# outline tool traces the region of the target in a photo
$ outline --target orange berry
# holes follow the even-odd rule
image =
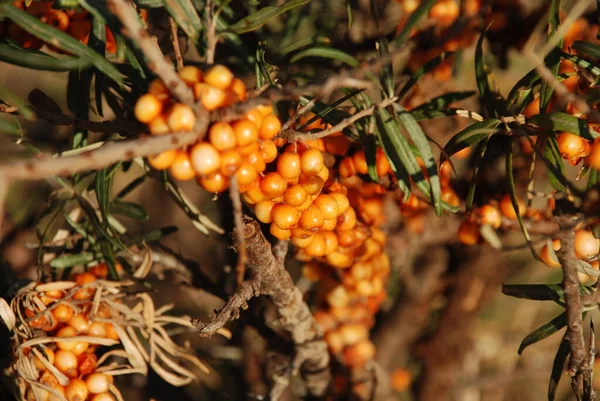
[[[255,124],[257,127],[261,127],[262,123],[263,117],[259,110],[255,108],[255,109],[249,111],[244,115],[244,119],[248,120]],[[260,135],[260,130],[259,133]]]
[[[244,188],[244,200],[251,205],[266,200],[266,197],[260,188],[258,179],[253,182]]]
[[[81,355],[86,352],[90,345],[88,342],[83,341],[73,343],[76,345],[70,350],[74,355],[78,356]]]
[[[85,379],[85,383],[89,392],[93,394],[97,394],[107,392],[111,383],[108,378],[108,376],[102,373],[93,373]]]
[[[254,181],[258,179],[258,173],[255,168],[251,164],[247,163],[242,163],[239,168],[235,175],[239,185],[242,186],[249,185]]]
[[[338,251],[334,251],[326,255],[327,263],[335,268],[339,269],[343,269],[351,267],[354,263],[354,259],[353,255],[345,254]]]
[[[501,199],[499,203],[499,208],[503,216],[510,219],[516,219],[517,215],[515,210],[513,206],[511,198],[509,194],[505,194]],[[526,212],[526,206],[524,202],[517,198],[518,210],[519,208],[519,214],[522,215]]]
[[[324,166],[324,161],[323,156],[320,150],[313,148],[309,148],[302,153],[300,157],[301,161],[301,165],[302,173],[307,176],[317,175],[321,170]]]
[[[338,217],[339,213],[339,206],[335,198],[330,195],[326,194],[320,194],[312,203],[317,206],[321,211],[324,219],[334,219]]]
[[[202,81],[203,75],[202,71],[198,68],[194,66],[185,66],[180,70],[178,72],[179,77],[190,87],[193,87],[193,85]]]
[[[148,123],[155,118],[159,116],[162,111],[162,104],[154,95],[150,94],[145,94],[140,97],[136,103],[134,109],[134,113],[139,122]]]
[[[577,258],[585,260],[589,259],[589,258],[598,254],[600,250],[600,244],[598,239],[594,238],[592,231],[583,229],[580,229],[575,232],[575,238],[574,247]]]
[[[340,231],[344,231],[351,230],[355,227],[357,222],[356,213],[353,207],[349,207],[338,219],[336,229]]]
[[[53,365],[54,364],[55,354],[53,350],[49,348],[45,347],[39,350],[42,355],[40,356],[47,362],[51,365]],[[42,362],[40,357],[34,355],[33,363],[36,368],[41,371],[45,371],[47,369],[43,362]]]
[[[94,337],[106,338],[106,330],[104,324],[100,322],[95,322],[90,325],[90,326],[88,330],[88,335]]]
[[[151,135],[164,135],[172,132],[167,123],[167,121],[164,115],[158,115],[153,119],[149,122],[147,124]]]
[[[196,117],[192,109],[188,106],[181,103],[177,103],[169,110],[167,118],[167,123],[171,131],[177,132],[178,131],[190,131],[195,127]]]
[[[326,241],[325,237],[322,232],[317,232],[314,236],[310,244],[305,248],[304,247],[304,251],[308,256],[317,257],[321,257],[326,255],[327,248],[326,247]]]
[[[69,401],[85,401],[89,394],[88,389],[85,382],[81,379],[76,378],[71,380],[65,388],[65,398]]]
[[[225,90],[231,85],[234,78],[233,73],[226,67],[222,65],[214,65],[207,71],[204,77],[204,81],[209,85],[219,89]]]
[[[339,244],[338,239],[336,234],[331,231],[325,231],[323,232],[319,233],[323,235],[325,243],[325,255],[327,255],[333,252],[337,249]]]
[[[82,375],[86,375],[91,373],[96,370],[97,357],[95,354],[87,352],[87,353],[81,355],[77,357],[78,364],[79,368],[79,373]]]
[[[287,189],[284,194],[284,202],[289,205],[295,207],[300,206],[306,202],[308,195],[306,191],[303,186],[299,184],[295,184]]]
[[[391,167],[386,154],[385,153],[382,148],[378,148],[376,152],[376,167],[377,175],[379,176],[383,176],[389,173],[391,169]]]
[[[257,172],[261,173],[265,171],[266,169],[266,163],[259,149],[258,149],[253,152],[247,155],[247,162],[251,164],[256,168]]]
[[[65,326],[56,333],[56,337],[66,337],[64,338],[74,337],[78,335],[77,331],[73,327],[69,326]],[[67,351],[72,351],[76,346],[78,342],[72,341],[57,341],[56,343],[59,349]]]
[[[236,150],[229,150],[221,153],[220,156],[221,161],[220,168],[220,172],[225,175],[229,177],[233,176],[238,169],[242,162],[242,157],[240,153]]]
[[[221,158],[219,152],[211,144],[204,142],[199,142],[191,148],[189,155],[189,161],[195,172],[195,174],[202,175],[209,175],[217,171],[221,165]]]
[[[272,213],[273,208],[275,205],[275,203],[267,200],[268,201],[261,201],[256,204],[254,210],[256,218],[261,222],[266,224],[273,222]]]
[[[233,123],[232,126],[234,130],[238,146],[246,146],[257,142],[259,137],[258,133],[258,129],[255,124],[248,120],[238,120]]]
[[[109,271],[108,267],[105,263],[101,263],[91,267],[88,271],[93,274],[97,277],[103,279],[105,279],[108,275]]]
[[[592,168],[596,169],[600,169],[600,141],[597,140],[596,139],[591,147],[591,150],[589,155],[586,160],[586,161]]]
[[[86,285],[96,281],[97,277],[91,273],[87,272],[76,275],[75,280],[76,284],[80,286]],[[83,288],[77,291],[73,296],[73,300],[82,300],[90,298],[94,295],[95,291],[94,288],[86,287],[88,288]]]
[[[263,118],[270,114],[274,114],[272,113],[274,112],[272,104],[262,104],[256,107],[256,109],[260,112],[263,117]]]
[[[365,152],[362,150],[358,150],[352,157],[352,159],[357,172],[360,174],[368,174],[368,167],[366,159]]]
[[[280,155],[277,161],[277,171],[285,180],[291,181],[296,179],[300,177],[301,171],[301,166],[300,157],[297,153],[287,152],[287,151]]]
[[[60,322],[66,322],[70,320],[73,316],[74,312],[73,308],[65,304],[60,304],[51,311],[52,314],[54,318],[55,319]]]
[[[495,229],[497,229],[501,226],[502,220],[502,216],[500,212],[497,208],[493,206],[488,204],[481,207],[478,211],[478,216],[480,220],[480,224],[486,224],[491,226]]]
[[[259,142],[252,142],[250,144],[236,148],[241,155],[243,156],[247,156],[255,152],[259,152],[260,150],[260,146]]]
[[[438,24],[442,26],[442,27],[446,27],[450,25],[455,21],[459,14],[460,9],[458,3],[454,0],[440,0],[433,5],[429,11],[429,15],[432,19],[437,20]]]
[[[294,230],[293,228],[292,233],[291,243],[295,246],[299,248],[305,248],[309,246],[312,242],[314,238],[314,234],[312,234],[308,236],[295,236]],[[303,273],[305,273],[304,271],[303,269]]]
[[[302,176],[298,182],[303,186],[306,191],[308,195],[316,195],[320,193],[322,189],[324,184],[324,180],[318,176],[312,176],[308,177]]]
[[[216,122],[210,127],[209,132],[209,141],[217,150],[221,151],[228,150],[233,148],[237,145],[236,140],[236,134],[234,130],[231,125],[225,122]]]
[[[393,371],[391,377],[392,388],[396,391],[400,392],[405,391],[410,387],[412,377],[410,373],[407,369],[398,368]]]
[[[322,231],[333,231],[336,227],[337,223],[337,219],[325,219],[321,228]]]
[[[260,147],[261,154],[263,158],[266,163],[270,163],[275,160],[278,154],[277,149],[277,148],[274,142],[270,140],[265,140],[261,142]]]
[[[331,135],[325,138],[324,139],[324,145],[327,152],[337,156],[343,156],[347,154],[350,146],[350,141],[342,134],[338,135]]]
[[[148,93],[156,97],[159,101],[164,102],[170,98],[170,94],[168,89],[162,80],[157,78],[150,83],[148,87]]]
[[[296,207],[298,211],[303,212],[312,206],[312,198],[311,196],[307,196],[306,201],[301,205]]]
[[[581,137],[570,133],[563,132],[556,137],[558,144],[558,148],[563,158],[566,159],[573,164],[576,164],[580,158],[586,157],[590,152],[591,149],[588,141]]]
[[[260,183],[260,188],[267,198],[271,199],[283,196],[288,186],[287,182],[280,174],[276,172],[266,174],[261,180]]]
[[[271,139],[278,135],[281,128],[281,123],[278,117],[273,114],[269,114],[263,118],[261,123],[259,132],[260,138],[266,140]]]
[[[298,224],[301,214],[298,210],[291,206],[284,204],[276,204],[272,209],[271,215],[274,223],[281,229],[286,230],[291,228]]]
[[[352,158],[350,157],[345,157],[347,158],[342,159],[339,165],[339,169],[338,169],[340,176],[345,177],[350,177],[356,175],[357,172]]]
[[[196,176],[196,172],[192,164],[192,160],[190,159],[190,155],[185,151],[180,150],[176,152],[172,165],[168,168],[172,176],[176,179],[181,181],[185,181],[190,180]],[[193,147],[192,151],[195,149]]]
[[[71,377],[77,376],[77,372],[78,362],[77,358],[72,352],[63,350],[57,350],[55,353],[54,366],[61,372],[66,374]]]
[[[344,349],[344,360],[348,365],[352,367],[357,368],[364,366],[368,361],[374,358],[376,351],[375,347],[372,342],[366,339]]]
[[[106,333],[106,338],[111,339],[116,341],[120,341],[120,339],[119,335],[115,329],[113,325],[113,324],[106,322],[104,325]]]
[[[176,150],[168,150],[162,152],[157,155],[148,157],[148,164],[155,169],[160,170],[165,170],[169,168],[174,163],[176,156]]]
[[[329,177],[329,169],[325,166],[323,166],[323,167],[317,175],[318,176],[324,181],[322,182],[327,182],[327,181]]]
[[[539,253],[540,260],[544,263],[549,267],[554,268],[562,266],[555,253],[557,251],[561,248],[560,240],[554,239],[551,244],[554,252],[550,251],[548,244],[545,244],[542,248]]]
[[[458,235],[458,239],[462,244],[467,245],[471,245],[476,244],[479,240],[480,236],[479,227],[476,223],[469,220],[464,220],[459,227]]]
[[[229,178],[226,176],[218,172],[215,172],[207,176],[199,177],[199,184],[207,191],[213,193],[222,193],[228,188],[229,184]]]
[[[339,216],[346,212],[350,206],[350,204],[349,200],[347,196],[341,193],[337,192],[333,192],[329,194],[329,195],[335,199],[338,205],[338,216]]]
[[[301,216],[299,222],[300,226],[305,229],[311,231],[317,231],[323,226],[324,220],[323,214],[320,208],[313,206],[304,211]]]
[[[339,329],[339,331],[345,346],[349,346],[355,344],[359,342],[367,339],[369,335],[367,327],[363,325],[354,323],[343,324]]]
[[[90,401],[115,401],[115,400],[112,395],[108,392],[104,392],[106,393],[97,394],[92,397]]]
[[[215,87],[210,86],[205,83],[198,83],[194,85],[193,89],[195,97],[202,105],[207,111],[212,111],[223,106],[226,102],[227,98],[227,94],[225,91]]]
[[[270,233],[276,238],[283,241],[288,240],[290,240],[291,236],[291,230],[287,229],[283,229],[279,228],[276,224],[271,224],[270,227]]]
[[[238,99],[242,101],[246,99],[247,91],[246,87],[244,83],[241,79],[237,78],[234,78],[231,83],[230,88],[235,94]]]
[[[60,10],[50,9],[46,13],[42,19],[43,22],[64,32],[67,31],[69,24],[69,16],[64,12]]]
[[[90,324],[88,318],[84,315],[80,314],[76,314],[71,317],[67,324],[75,329],[78,334],[85,333],[88,331]]]
[[[344,347],[343,341],[341,336],[338,331],[329,331],[325,336],[325,340],[328,346],[331,353],[336,354],[342,352]],[[347,390],[347,386],[340,391],[343,391]]]

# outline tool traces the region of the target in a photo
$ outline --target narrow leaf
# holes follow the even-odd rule
[[[310,0],[290,0],[278,6],[269,6],[262,8],[254,13],[231,25],[226,31],[240,34],[250,32],[256,30],[265,24],[271,19],[291,9],[307,4]]]
[[[454,52],[442,52],[442,53],[430,60],[426,62],[423,66],[413,73],[410,78],[402,88],[399,93],[398,98],[400,99],[409,92],[412,87],[419,81],[422,76],[431,71],[441,64],[444,61],[453,55],[454,55]]]
[[[121,201],[115,201],[110,204],[109,210],[111,214],[122,215],[137,220],[142,221],[146,221],[149,217],[147,213],[143,207],[137,204],[129,202]]]
[[[197,42],[200,36],[200,32],[202,31],[202,22],[191,1],[189,0],[164,0],[164,5],[166,10],[173,18],[176,23],[188,36],[192,41]]]
[[[97,258],[93,253],[86,252],[82,252],[82,253],[67,255],[54,259],[50,262],[50,266],[58,269],[67,268],[89,263],[93,261]]]
[[[580,136],[588,140],[592,140],[600,136],[599,132],[589,127],[586,120],[561,112],[553,112],[546,114],[540,114],[533,116],[527,120],[527,123],[541,128],[554,131],[565,132]]]
[[[550,336],[565,327],[567,323],[566,313],[563,313],[553,319],[549,322],[543,325],[525,337],[521,343],[518,350],[518,354],[521,355],[522,353],[528,346],[540,341]]]
[[[564,301],[564,288],[559,284],[502,284],[502,293],[508,296],[524,299],[542,301],[557,301],[561,302]]]
[[[452,137],[444,147],[443,155],[450,157],[460,151],[468,147],[475,145],[494,134],[497,130],[496,128],[500,125],[501,121],[497,119],[490,119],[481,122],[475,123],[467,127],[463,130]]]
[[[30,69],[61,72],[66,71],[87,69],[93,64],[90,60],[80,57],[66,57],[56,58],[41,52],[35,52],[15,47],[4,43],[0,43],[0,60],[11,64]]]
[[[356,68],[359,66],[359,62],[353,57],[349,54],[343,51],[334,48],[326,47],[313,47],[299,52],[290,59],[290,63],[295,63],[302,59],[309,57],[325,58],[340,61],[352,67]]]
[[[563,373],[565,363],[570,353],[570,346],[565,334],[558,348],[557,353],[554,360],[548,388],[548,401],[554,401],[556,393],[557,388]]]
[[[552,0],[549,12],[549,31],[547,37],[547,42],[553,41],[556,34],[560,26],[560,16],[561,0]],[[557,43],[555,48],[545,57],[544,64],[555,78],[558,73],[560,65],[560,48],[562,48],[563,41],[562,36]],[[543,80],[540,95],[540,110],[543,114],[545,112],[554,92],[554,83],[547,80]]]
[[[400,45],[405,43],[409,37],[411,32],[416,25],[425,17],[431,7],[432,7],[436,0],[422,0],[419,5],[410,15],[408,19],[402,28],[395,40],[396,44]]]

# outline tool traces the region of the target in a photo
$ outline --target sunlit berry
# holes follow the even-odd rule
[[[278,157],[277,162],[277,171],[285,180],[291,181],[296,179],[300,177],[301,171],[301,167],[300,156],[296,153],[286,151]]]
[[[232,83],[234,76],[232,72],[226,67],[222,65],[215,65],[206,71],[204,78],[204,82],[216,88],[224,90],[228,88]]]
[[[176,150],[166,150],[156,155],[148,157],[148,164],[155,169],[160,170],[165,170],[171,167],[175,160],[176,156]]]
[[[355,152],[352,158],[357,173],[362,174],[368,174],[368,167],[365,155],[365,152],[362,150],[358,150],[360,151]]]
[[[248,120],[255,124],[257,127],[261,127],[263,119],[263,116],[260,111],[256,108],[249,111],[244,115],[244,119]],[[260,135],[260,131],[259,129],[259,133]]]
[[[592,231],[583,229],[580,229],[575,232],[575,236],[574,247],[577,258],[586,260],[591,257],[597,255],[600,250],[600,244],[598,239],[594,238]]]
[[[219,153],[212,144],[204,142],[199,142],[191,148],[189,155],[189,160],[196,174],[201,175],[208,175],[217,171],[221,165],[221,158]]]
[[[154,95],[150,94],[145,94],[140,97],[136,103],[134,109],[134,113],[139,122],[147,123],[159,116],[162,111],[162,104]]]
[[[163,135],[167,134],[171,132],[171,130],[168,125],[167,120],[165,116],[161,114],[157,116],[147,123],[149,131],[151,135]]]
[[[587,158],[586,161],[592,168],[596,169],[600,169],[600,141],[596,139],[591,147],[591,149],[590,153]]]
[[[67,324],[75,329],[78,334],[85,333],[88,331],[90,323],[88,319],[85,315],[81,314],[76,314],[71,317]]]
[[[303,175],[310,176],[318,174],[324,166],[324,161],[323,156],[320,150],[314,148],[310,148],[301,153],[300,157],[301,161],[301,168]]]
[[[510,219],[516,219],[517,215],[515,210],[513,206],[511,198],[509,194],[504,194],[499,203],[499,208],[503,216]],[[519,214],[522,215],[526,212],[526,204],[518,198],[517,200],[518,207],[519,211]]]
[[[61,304],[53,308],[51,312],[54,318],[55,319],[60,322],[65,322],[69,321],[74,314],[74,311],[72,307],[67,305],[68,304]]]
[[[43,371],[47,369],[45,364],[41,361],[42,357],[48,364],[53,365],[54,364],[55,354],[53,350],[47,347],[42,348],[38,351],[42,354],[41,357],[36,356],[35,355],[33,361],[34,365],[38,370]]]
[[[300,206],[306,202],[308,195],[304,187],[300,184],[295,184],[287,189],[284,194],[284,202],[289,205],[295,207]]]
[[[82,375],[86,375],[94,372],[96,369],[97,360],[98,360],[97,356],[93,353],[87,352],[77,357],[78,367],[79,373]]]
[[[108,276],[109,272],[109,271],[108,267],[106,263],[100,263],[91,267],[88,271],[93,274],[97,277],[103,279],[104,279]]]
[[[202,81],[203,75],[202,71],[198,67],[192,66],[185,66],[178,71],[179,76],[188,86],[192,87],[193,85]]]
[[[199,180],[200,185],[207,191],[213,193],[221,193],[225,191],[229,186],[229,178],[226,176],[218,172],[215,172],[209,175],[200,177]]]
[[[486,224],[491,226],[495,229],[497,229],[501,226],[502,220],[502,216],[500,212],[497,208],[493,206],[488,204],[481,207],[478,211],[478,217],[480,221],[480,224]]]
[[[94,373],[85,378],[85,383],[90,393],[95,394],[103,393],[108,391],[110,385],[110,381],[106,375],[102,373]]]
[[[172,165],[168,168],[172,176],[176,179],[181,181],[185,181],[190,180],[196,176],[196,172],[191,162],[190,155],[185,151],[180,150],[176,152]]]
[[[77,285],[81,286],[95,282],[97,279],[97,277],[91,273],[85,272],[75,276],[75,281]],[[90,287],[86,287],[79,290],[73,295],[73,300],[82,300],[90,298],[94,295],[95,289]]]
[[[71,326],[65,326],[56,333],[56,337],[66,338],[73,337],[78,335],[77,331]],[[67,351],[72,351],[76,346],[77,342],[73,341],[57,341],[56,343],[59,349]]]
[[[265,171],[266,169],[266,163],[259,149],[258,149],[246,156],[246,158],[247,162],[251,164],[256,168],[257,172],[261,173]]]
[[[148,87],[148,93],[156,97],[159,101],[163,102],[169,99],[170,95],[169,91],[167,87],[162,80],[158,79],[151,81]]]
[[[560,240],[554,239],[551,244],[553,251],[551,251],[547,243],[541,249],[538,256],[539,256],[540,260],[548,266],[554,268],[560,267],[561,265],[554,251],[560,250],[561,246]]]
[[[297,209],[291,206],[284,204],[278,204],[273,207],[271,214],[273,221],[280,229],[286,230],[291,228],[298,224],[301,214]]]
[[[326,247],[326,242],[325,237],[322,232],[317,232],[314,236],[313,240],[311,242],[308,246],[304,248],[304,252],[308,255],[314,257],[321,257],[326,255],[327,248]]]
[[[272,216],[272,211],[275,204],[274,202],[267,200],[256,203],[254,210],[255,215],[258,220],[263,223],[270,223],[273,221]]]
[[[244,83],[241,79],[237,78],[234,78],[231,83],[230,88],[235,94],[238,99],[242,101],[246,99],[247,91],[246,87]]]
[[[572,163],[570,164],[575,164],[582,158],[586,157],[591,152],[591,148],[587,140],[577,135],[564,132],[559,134],[557,138],[558,148],[562,157]]]
[[[354,258],[353,255],[347,254],[338,251],[334,251],[326,255],[327,263],[335,268],[342,269],[348,268],[352,266],[354,262]]]
[[[191,131],[194,127],[196,121],[196,117],[192,109],[188,106],[181,103],[177,103],[169,110],[167,118],[167,123],[170,129],[175,132],[182,131]]]
[[[311,231],[317,231],[323,226],[324,220],[323,214],[320,208],[315,206],[313,206],[306,210],[303,211],[299,221],[300,226],[305,229]]]
[[[281,123],[278,117],[273,114],[269,114],[263,118],[261,123],[259,132],[260,138],[266,140],[274,138],[279,132],[281,128]]]
[[[350,143],[348,139],[344,135],[340,133],[339,135],[331,135],[325,138],[324,137],[324,141],[325,151],[334,155],[339,156],[343,156],[347,154],[349,149]]]
[[[258,141],[258,129],[255,124],[248,120],[238,120],[233,123],[232,127],[234,130],[238,146],[244,146],[252,144]]]
[[[283,196],[287,188],[288,184],[286,180],[280,174],[276,172],[266,174],[261,180],[260,183],[260,187],[265,196],[271,199]]]
[[[276,224],[271,224],[270,227],[270,233],[276,238],[283,241],[292,239],[291,238],[291,230],[289,229],[283,229],[279,228]]]
[[[339,213],[339,206],[335,198],[330,195],[326,194],[320,194],[313,202],[314,205],[318,207],[321,211],[324,219],[334,219],[338,217]]]
[[[242,157],[240,153],[236,150],[229,150],[224,152],[220,153],[220,158],[221,162],[219,171],[226,176],[230,177],[234,175],[237,170],[242,163]]]
[[[227,98],[227,93],[223,90],[212,86],[205,83],[198,83],[194,85],[193,90],[195,97],[202,105],[207,111],[212,111],[218,108],[223,107],[226,102]]]
[[[106,329],[103,323],[101,322],[93,322],[90,326],[88,330],[88,335],[94,337],[105,338],[106,336]]]
[[[471,245],[475,244],[479,241],[480,235],[479,226],[474,222],[465,218],[459,227],[458,234],[457,234],[459,242],[465,245]]]
[[[433,5],[429,11],[429,16],[433,19],[437,21],[437,23],[443,27],[446,27],[450,25],[455,21],[459,14],[460,9],[457,1],[453,0],[440,0]]]
[[[270,163],[275,160],[278,154],[277,149],[277,148],[274,142],[270,140],[265,140],[261,142],[260,147],[260,151],[263,158],[266,163]]]
[[[387,156],[383,150],[384,149],[378,148],[376,152],[376,171],[378,176],[383,176],[389,173],[391,168]]]
[[[338,216],[339,216],[346,212],[350,206],[350,204],[349,200],[347,196],[341,193],[337,192],[333,192],[329,194],[329,195],[335,199],[338,205]]]
[[[97,394],[93,396],[90,400],[91,401],[115,401],[114,397],[108,392],[104,392],[106,393]]]
[[[336,228],[338,230],[343,231],[352,230],[356,226],[357,220],[356,213],[354,208],[350,207],[338,218],[338,222]]]
[[[65,398],[69,401],[85,401],[88,396],[89,392],[85,382],[81,379],[76,378],[71,380],[65,388]]]
[[[258,173],[255,168],[251,164],[247,163],[242,163],[239,168],[235,175],[237,180],[238,184],[242,186],[251,184],[254,181],[258,179]]]
[[[236,134],[232,126],[225,122],[215,122],[210,128],[208,134],[210,143],[214,146],[216,150],[223,151],[228,150],[233,148],[237,145],[236,138]]]
[[[301,176],[299,183],[303,186],[306,191],[308,195],[316,195],[320,193],[324,185],[324,181],[321,177],[317,176],[311,176],[309,177]]]
[[[78,364],[77,357],[71,352],[58,349],[55,354],[54,366],[60,371],[66,374],[71,377],[77,376],[77,370]]]

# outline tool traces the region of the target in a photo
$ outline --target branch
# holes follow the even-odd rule
[[[198,110],[197,104],[195,103],[193,93],[180,78],[171,64],[165,58],[156,42],[152,39],[147,30],[143,27],[135,10],[127,0],[107,0],[107,8],[119,19],[124,28],[122,33],[129,38],[137,45],[147,58],[147,67],[162,80],[176,98],[185,104]]]
[[[177,70],[180,70],[184,65],[183,58],[181,52],[179,40],[178,35],[178,30],[177,25],[172,17],[169,17],[169,24],[173,47],[176,60]]]
[[[237,245],[238,259],[236,267],[238,285],[242,284],[244,280],[244,276],[245,272],[247,255],[244,231],[244,225],[242,213],[242,205],[240,197],[239,187],[236,179],[234,176],[230,183],[229,192],[233,207],[233,216],[235,227],[235,233]]]

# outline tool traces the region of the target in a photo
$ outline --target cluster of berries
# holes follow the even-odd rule
[[[586,266],[584,263],[588,263],[587,270],[600,270],[600,264],[597,258],[600,251],[600,241],[594,237],[592,231],[585,229],[577,229],[575,233],[574,249],[576,257],[583,263],[581,265],[584,271]],[[561,244],[559,239],[554,239],[543,246],[539,253],[540,260],[548,266],[553,268],[560,267],[561,265],[555,252],[561,249]],[[584,283],[590,280],[590,276],[582,272],[579,275],[580,282]]]
[[[92,26],[92,17],[86,10],[78,9],[69,9],[63,10],[52,7],[56,6],[54,1],[39,1],[27,2],[18,0],[11,3],[16,7],[39,19],[46,24],[66,33],[85,44],[87,44]],[[5,25],[0,24],[0,37],[3,33],[9,38],[15,41],[24,48],[39,49],[43,46],[44,42],[30,34],[16,24],[7,22]],[[108,27],[106,29],[106,50],[112,54],[116,53],[116,44],[114,36]],[[143,12],[142,17],[146,18]]]
[[[282,125],[270,106],[261,105],[250,111],[241,119],[230,122],[219,121],[212,124],[208,131],[207,139],[199,142],[187,149],[165,151],[148,159],[149,164],[156,169],[163,170],[168,169],[174,178],[184,181],[197,178],[200,185],[209,192],[220,193],[226,190],[232,177],[236,177],[242,193],[248,192],[266,169],[266,164],[272,162],[278,156],[274,140]],[[194,111],[187,105],[173,102],[168,90],[162,81],[156,80],[149,85],[148,93],[139,98],[135,106],[134,113],[139,121],[147,124],[151,135],[161,135],[173,132],[192,131],[196,122]],[[179,71],[179,76],[193,91],[196,98],[206,110],[212,111],[246,99],[246,86],[226,67],[217,64],[204,73],[198,67],[186,66]]]

